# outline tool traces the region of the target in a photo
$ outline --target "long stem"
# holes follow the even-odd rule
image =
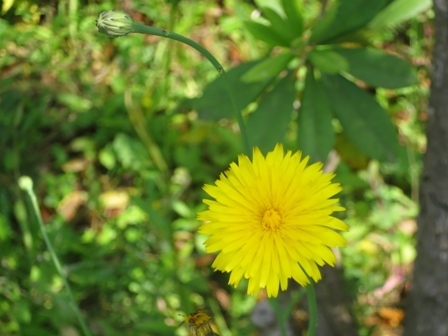
[[[309,319],[308,336],[315,336],[316,334],[318,321],[318,317],[316,297],[315,293],[314,286],[311,282],[310,284],[305,287],[305,288],[307,295],[308,301],[309,315]]]
[[[204,55],[207,59],[214,67],[220,75],[223,75],[226,82],[226,87],[228,91],[235,114],[240,130],[242,136],[244,149],[246,154],[250,155],[250,146],[244,121],[240,110],[236,108],[236,104],[233,97],[230,86],[223,67],[215,57],[206,49],[198,43],[184,36],[167,30],[151,27],[133,20],[132,31],[135,33],[140,33],[154,35],[169,38],[188,45]]]
[[[85,336],[92,336],[81,313],[73,295],[69,284],[62,269],[61,265],[57,256],[50,241],[44,226],[43,222],[38,206],[37,200],[35,194],[33,190],[33,184],[32,179],[26,176],[22,176],[19,180],[19,187],[27,193],[30,199],[32,205],[32,209],[38,222],[41,232],[56,269],[60,276],[67,291],[70,303],[71,306],[77,318],[83,332]]]
[[[158,36],[169,38],[180,42],[188,45],[195,49],[206,57],[219,73],[221,73],[224,71],[222,66],[210,52],[206,49],[196,42],[182,35],[166,30],[147,26],[137,21],[133,21],[132,32],[136,33],[140,33]]]
[[[289,312],[285,312],[280,305],[279,300],[279,298],[269,298],[268,300],[275,313],[279,327],[281,335],[282,336],[287,336],[286,324],[289,317]]]

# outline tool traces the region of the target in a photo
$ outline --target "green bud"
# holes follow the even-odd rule
[[[19,188],[25,191],[29,191],[33,189],[33,182],[31,178],[27,176],[21,176],[18,181]]]
[[[130,16],[123,12],[118,11],[108,10],[100,13],[96,22],[99,32],[107,35],[110,37],[117,37],[126,35],[129,33],[133,32],[133,24],[134,20]]]

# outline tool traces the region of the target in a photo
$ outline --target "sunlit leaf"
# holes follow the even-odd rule
[[[348,63],[348,67],[347,72],[355,77],[364,81],[370,85],[377,87],[394,88],[404,87],[418,83],[416,72],[410,64],[399,58],[376,49],[368,48],[335,48],[334,51],[343,57]]]
[[[351,33],[364,27],[388,4],[389,0],[340,0],[334,3],[333,7],[326,11],[321,20],[317,22],[312,31],[310,42],[316,44],[321,44],[330,42],[334,39],[346,34]]]
[[[395,0],[388,6],[377,15],[369,24],[369,28],[376,29],[384,27],[392,27],[397,25],[405,21],[410,19],[420,13],[430,8],[432,4],[432,0]]]

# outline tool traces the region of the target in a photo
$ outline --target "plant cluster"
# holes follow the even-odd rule
[[[427,61],[431,46],[431,1],[414,0],[255,1],[231,0],[219,2],[176,0],[132,1],[132,7],[120,8],[136,21],[161,32],[153,35],[131,34],[113,40],[96,32],[95,21],[100,12],[114,9],[115,2],[14,0],[2,2],[0,22],[0,224],[0,335],[80,335],[81,331],[68,294],[65,278],[92,335],[184,335],[188,332],[212,333],[207,314],[196,307],[208,307],[220,335],[248,335],[256,331],[249,318],[257,299],[246,295],[247,287],[268,287],[269,296],[286,287],[284,277],[306,280],[302,275],[272,268],[278,279],[255,275],[255,286],[250,280],[253,269],[238,268],[225,256],[215,260],[215,267],[226,272],[233,270],[231,283],[243,282],[236,289],[228,285],[229,274],[213,272],[211,251],[232,251],[213,239],[222,232],[197,220],[197,216],[221,225],[236,218],[216,218],[214,212],[230,202],[211,186],[204,190],[217,200],[204,203],[203,184],[211,185],[242,154],[239,163],[215,183],[228,186],[236,171],[254,169],[246,160],[258,168],[280,156],[276,143],[310,157],[310,163],[325,162],[323,177],[334,171],[333,191],[323,195],[328,202],[323,219],[339,208],[331,202],[339,183],[344,189],[337,197],[347,211],[342,215],[350,230],[342,234],[348,244],[341,252],[348,292],[352,294],[362,336],[379,330],[380,321],[395,333],[401,321],[400,297],[406,289],[406,277],[413,258],[418,178],[425,141],[423,133],[428,86]],[[172,36],[186,36],[220,60],[227,71],[219,75],[198,51],[171,40]],[[29,199],[16,183],[23,174],[33,178],[43,226],[38,225]],[[302,261],[302,270],[317,280],[316,265],[332,259],[322,251],[311,258],[293,255],[291,260]],[[261,215],[266,229],[278,227],[276,207]],[[61,264],[58,272],[42,235],[43,228]],[[326,246],[345,245],[337,236],[319,231],[327,240]],[[290,173],[275,178],[285,192],[287,183],[304,183],[286,179]],[[259,181],[245,180],[253,193]],[[179,327],[184,311],[187,328]],[[332,227],[345,231],[345,225],[333,223]],[[251,158],[254,145],[260,149]],[[194,329],[198,317],[202,327]],[[315,232],[308,231],[310,242]],[[228,237],[239,238],[231,231]]]

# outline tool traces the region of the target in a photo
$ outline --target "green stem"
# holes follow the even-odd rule
[[[240,131],[242,138],[244,151],[247,156],[251,157],[251,148],[245,125],[241,111],[237,109],[233,94],[230,88],[230,84],[228,80],[227,74],[224,72],[222,74],[226,82],[226,88],[229,94],[229,95],[231,102],[240,130]]]
[[[33,184],[32,179],[26,176],[22,176],[19,180],[19,187],[27,193],[30,199],[32,205],[32,209],[38,222],[41,232],[45,241],[46,245],[56,269],[60,276],[67,291],[70,303],[71,306],[77,318],[83,332],[85,336],[91,336],[90,332],[81,313],[73,295],[69,284],[62,269],[61,265],[57,256],[50,241],[45,229],[41,215],[39,210],[37,200],[35,194],[33,190]]]
[[[308,284],[305,288],[307,295],[308,300],[309,316],[309,321],[308,336],[315,336],[316,334],[318,321],[318,317],[316,297],[314,287],[312,283]]]
[[[224,71],[222,66],[210,52],[206,49],[196,42],[182,35],[166,30],[147,26],[137,21],[133,21],[132,32],[136,33],[140,33],[158,36],[169,38],[188,45],[195,49],[206,57],[215,68],[220,74]]]
[[[287,336],[286,324],[289,317],[289,311],[286,315],[285,312],[281,307],[278,298],[269,298],[268,300],[275,313],[280,330],[282,336]]]
[[[184,36],[167,30],[151,27],[133,20],[132,27],[132,32],[147,34],[169,38],[185,44],[193,48],[206,57],[208,61],[212,64],[219,74],[224,76],[226,83],[226,87],[228,91],[235,114],[240,130],[242,136],[244,149],[246,154],[250,155],[250,147],[243,117],[240,110],[236,108],[236,104],[230,88],[230,84],[225,74],[224,69],[217,59],[206,49],[198,43]]]
[[[220,336],[232,336],[232,332],[230,331],[224,318],[221,312],[220,308],[215,299],[209,298],[207,300],[208,307],[209,306],[212,313],[213,319],[217,326],[219,330]],[[214,333],[212,334],[214,335],[219,336]]]

